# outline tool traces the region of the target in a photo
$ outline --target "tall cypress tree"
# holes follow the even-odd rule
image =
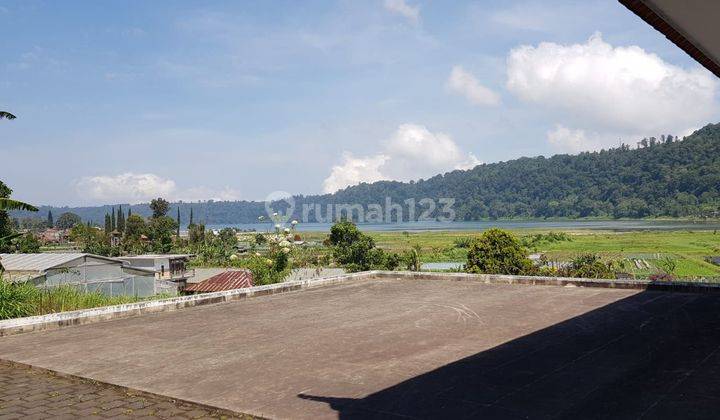
[[[111,220],[110,216],[107,212],[105,215],[105,233],[108,234],[112,231]]]
[[[54,226],[54,222],[53,217],[51,210],[48,210],[47,223],[49,228],[51,228]]]
[[[180,216],[180,209],[178,205],[177,210],[177,236],[179,239],[180,235],[180,225],[181,221]]]
[[[116,222],[115,211],[114,207],[112,207],[111,212],[111,231],[114,231],[116,228]]]
[[[193,224],[193,210],[191,206],[189,220],[189,225],[187,226],[192,226]]]
[[[117,217],[117,229],[120,233],[124,232],[125,228],[125,219],[124,214],[121,206],[120,205],[118,210]]]
[[[128,210],[128,218],[132,215],[131,211],[131,207],[129,207]]]

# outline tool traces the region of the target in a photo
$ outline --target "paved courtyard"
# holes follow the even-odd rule
[[[434,417],[459,418],[510,418],[665,417],[706,418],[719,412],[720,402],[720,295],[549,286],[487,285],[471,281],[386,279],[352,281],[344,284],[253,298],[241,301],[1,338],[0,358],[7,359],[140,390],[245,413],[276,418]]]
[[[136,418],[149,419],[225,419],[240,418],[227,413],[194,404],[174,401],[168,398],[138,393],[86,380],[59,376],[39,370],[16,366],[6,363],[0,363],[0,419],[78,419]]]

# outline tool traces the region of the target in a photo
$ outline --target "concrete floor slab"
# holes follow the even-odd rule
[[[720,296],[572,287],[482,284],[470,281],[382,279],[354,281],[339,285],[253,298],[241,301],[16,336],[0,338],[0,358],[231,410],[274,418],[433,417],[601,417],[605,414],[636,417],[644,413],[663,414],[683,409],[696,397],[699,417],[712,406],[720,384],[705,377],[719,368]],[[712,387],[704,393],[679,398],[678,389]]]

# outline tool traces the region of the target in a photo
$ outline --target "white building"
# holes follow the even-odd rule
[[[142,254],[144,255],[118,257],[118,259],[123,261],[131,267],[145,270],[154,271],[156,280],[161,280],[174,282],[181,291],[187,284],[187,280],[193,277],[195,273],[194,269],[188,269],[187,264],[194,254]]]
[[[156,280],[154,271],[132,266],[118,259],[83,253],[40,253],[36,254],[0,254],[0,263],[4,268],[3,278],[15,282],[30,282],[41,288],[49,288],[65,285],[75,286],[89,292],[97,291],[110,296],[125,295],[143,297],[152,296],[159,293],[173,293],[174,291],[165,284]]]

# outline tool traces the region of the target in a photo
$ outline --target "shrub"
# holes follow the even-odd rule
[[[455,248],[458,248],[465,249],[469,248],[472,242],[472,238],[470,237],[458,237],[460,238],[455,238],[453,242]]]
[[[527,252],[518,239],[511,233],[500,229],[490,229],[482,234],[480,237],[473,240],[470,246],[466,267],[466,271],[472,273],[505,274],[517,275],[526,273],[532,267],[532,263],[527,257]]]
[[[661,268],[666,274],[672,275],[675,271],[677,267],[677,263],[675,259],[668,256],[666,256],[657,261],[657,266]]]
[[[396,253],[387,253],[386,256],[385,265],[384,263],[384,268],[391,271],[396,270],[400,265],[402,260],[401,256]]]
[[[274,260],[257,255],[241,260],[239,260],[233,264],[235,266],[249,269],[253,275],[253,281],[255,285],[264,285],[282,282],[289,273],[289,268],[280,269]]]
[[[615,265],[611,262],[606,263],[601,260],[600,257],[594,254],[583,254],[574,258],[567,267],[565,267],[559,270],[559,275],[567,277],[592,278],[615,278]]]
[[[409,250],[404,253],[404,261],[407,269],[411,271],[420,271],[421,267],[421,264],[419,256],[418,247],[416,246]]]
[[[373,239],[359,231],[356,225],[349,221],[342,221],[333,225],[327,241],[332,248],[333,257],[338,264],[342,265],[349,271],[364,271],[376,268],[388,269],[395,264],[399,264],[399,260],[394,257],[390,260],[387,254],[381,249],[375,247],[375,243]]]
[[[262,245],[266,243],[268,241],[262,233],[256,233],[254,239],[255,237],[255,243],[258,245]]]

